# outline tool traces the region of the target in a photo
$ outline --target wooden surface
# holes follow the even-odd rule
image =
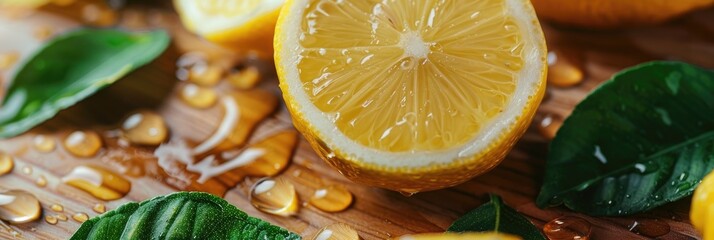
[[[592,239],[648,239],[627,230],[634,220],[656,219],[669,225],[671,231],[661,239],[696,239],[700,238],[689,223],[688,216],[690,198],[648,212],[629,217],[615,218],[596,218],[575,213],[563,208],[540,209],[534,204],[543,176],[548,143],[536,130],[537,121],[548,113],[565,117],[584,96],[614,73],[626,67],[654,59],[682,60],[708,68],[714,68],[714,9],[697,12],[661,26],[640,29],[596,32],[556,27],[543,23],[550,48],[567,52],[580,60],[586,75],[585,82],[571,88],[549,87],[548,93],[532,126],[503,163],[491,172],[453,188],[422,193],[407,197],[395,192],[357,185],[350,182],[319,159],[303,139],[299,140],[291,165],[280,175],[294,183],[302,203],[322,184],[340,183],[345,185],[355,195],[355,201],[348,210],[338,213],[325,213],[309,205],[303,206],[295,217],[279,217],[259,212],[249,202],[247,194],[252,183],[258,179],[249,177],[225,193],[225,199],[250,214],[291,230],[305,237],[309,237],[322,227],[335,222],[344,222],[356,228],[363,239],[384,239],[410,233],[433,232],[443,231],[458,217],[487,201],[489,193],[501,195],[506,203],[524,214],[539,227],[559,216],[570,215],[582,217],[593,224]],[[149,66],[132,73],[119,82],[60,114],[50,121],[22,136],[0,141],[0,149],[16,156],[16,164],[12,173],[0,177],[0,189],[23,189],[35,194],[40,200],[45,213],[51,213],[49,206],[56,203],[64,205],[66,214],[84,212],[96,217],[91,208],[95,203],[104,202],[110,210],[128,201],[139,201],[178,190],[149,175],[141,177],[129,177],[133,185],[130,193],[120,200],[103,202],[58,180],[78,164],[98,164],[111,167],[104,158],[110,150],[104,150],[100,156],[90,159],[75,159],[60,147],[53,153],[39,153],[29,148],[31,137],[37,133],[47,133],[56,137],[71,129],[91,129],[115,126],[127,114],[137,109],[152,109],[162,114],[170,125],[173,136],[180,135],[197,142],[209,136],[222,116],[222,109],[218,106],[205,110],[191,109],[176,98],[176,89],[180,84],[175,77],[175,61],[182,52],[198,48],[220,56],[224,51],[190,37],[181,29],[172,13],[161,14],[161,26],[172,28],[176,43],[161,57]],[[27,239],[67,239],[80,225],[71,220],[50,225],[41,220],[27,224],[13,225]],[[280,129],[291,129],[290,117],[281,102],[275,113],[259,124],[249,141],[255,142]],[[280,97],[276,79],[269,63],[261,63],[266,75],[260,86]],[[152,149],[142,148],[121,154],[147,162],[156,161],[151,154]],[[40,175],[45,176],[49,183],[46,187],[38,187],[34,182]],[[22,166],[31,165],[34,170],[30,175],[21,173]],[[7,231],[0,230],[0,239],[11,238]],[[0,43],[9,36],[2,36]]]

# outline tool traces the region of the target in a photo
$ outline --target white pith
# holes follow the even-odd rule
[[[255,18],[270,12],[274,11],[282,6],[285,0],[263,0],[256,4],[257,5],[246,14],[240,14],[228,16],[206,14],[199,8],[198,3],[205,0],[175,0],[176,9],[181,12],[183,18],[191,21],[186,25],[197,33],[203,35],[214,33],[231,29],[242,25]]]
[[[511,131],[518,117],[523,113],[528,102],[538,92],[543,66],[543,59],[546,53],[540,49],[539,44],[543,41],[541,33],[531,9],[525,8],[523,0],[506,0],[509,13],[517,22],[525,43],[523,51],[524,63],[523,68],[518,75],[516,88],[504,112],[497,116],[490,122],[485,124],[477,135],[466,143],[449,149],[431,151],[389,152],[368,147],[360,144],[346,137],[327,116],[312,103],[303,88],[297,66],[302,48],[299,43],[300,28],[296,26],[285,27],[278,37],[283,44],[281,49],[277,50],[281,56],[278,64],[284,67],[286,78],[281,80],[287,85],[287,94],[291,95],[296,103],[294,112],[302,114],[309,126],[325,144],[329,149],[337,149],[348,159],[359,161],[379,166],[396,168],[403,167],[415,168],[438,164],[447,164],[463,158],[470,157],[483,151],[503,134]],[[283,18],[283,22],[297,25],[302,23],[305,7],[311,0],[294,0],[290,10]],[[419,47],[412,54],[420,55]]]

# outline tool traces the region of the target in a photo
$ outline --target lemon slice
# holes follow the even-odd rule
[[[541,29],[529,0],[491,0],[469,1],[430,0],[420,1],[398,0],[371,1],[359,0],[288,0],[284,7],[277,25],[275,40],[275,60],[282,91],[296,126],[322,157],[352,180],[369,185],[407,192],[439,189],[463,182],[496,166],[527,128],[543,95],[546,69],[546,49]]]
[[[174,0],[174,5],[185,27],[189,30],[211,41],[226,47],[241,51],[255,51],[260,54],[269,56],[272,52],[272,41],[276,22],[280,8],[285,0]]]

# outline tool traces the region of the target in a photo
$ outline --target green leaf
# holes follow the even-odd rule
[[[578,105],[560,129],[550,147],[543,186],[537,200],[539,207],[562,204],[573,210],[597,216],[603,215],[610,216],[632,214],[648,210],[690,195],[703,177],[714,167],[714,73],[688,64],[676,62],[651,62],[622,71],[592,93]]]
[[[447,230],[451,232],[495,232],[512,234],[517,235],[527,240],[543,240],[547,239],[542,234],[539,229],[534,226],[530,221],[513,209],[504,204],[500,197],[494,195],[490,195],[491,201],[473,210],[455,221]]]
[[[170,41],[168,34],[163,31],[133,33],[117,30],[101,30],[83,29],[60,36],[49,42],[40,50],[19,70],[10,86],[0,109],[0,138],[11,137],[26,131],[52,117],[61,110],[71,106],[106,86],[113,83],[131,71],[150,62],[162,53],[166,48]]]
[[[164,196],[160,196],[140,203],[133,202],[125,204],[114,210],[84,222],[70,240],[89,239],[212,239],[218,239],[251,240],[255,239],[274,240],[286,240],[301,239],[298,235],[259,219],[249,216],[223,199],[207,193],[195,192],[179,192]]]

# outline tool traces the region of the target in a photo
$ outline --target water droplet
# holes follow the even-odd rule
[[[25,174],[28,175],[32,174],[33,170],[34,169],[30,166],[24,166],[21,171]]]
[[[607,159],[603,153],[602,152],[600,146],[596,145],[593,154],[596,158],[598,160],[603,164],[607,164]]]
[[[205,63],[199,63],[192,66],[189,70],[189,81],[202,86],[215,86],[220,81],[224,74],[224,69],[220,67],[212,65],[209,65]]]
[[[564,56],[563,52],[557,51],[550,51],[547,58],[549,67],[548,72],[548,83],[552,84],[559,87],[570,87],[579,84],[584,79],[584,75],[582,70],[572,61]]]
[[[548,114],[541,120],[537,127],[539,133],[544,137],[548,139],[553,139],[555,136],[557,132],[562,125],[563,124],[563,120],[560,116],[552,114]]]
[[[654,110],[660,115],[661,119],[665,125],[670,126],[672,125],[672,121],[671,119],[668,111],[664,109],[660,108],[655,108]]]
[[[180,98],[183,102],[192,107],[199,108],[208,108],[212,106],[217,102],[218,96],[215,90],[205,87],[201,87],[194,84],[185,84],[180,91]]]
[[[121,176],[110,171],[96,166],[77,166],[68,174],[62,178],[62,181],[71,186],[75,187],[84,191],[99,199],[108,201],[121,198],[129,192],[131,188],[131,182]]]
[[[8,190],[10,191],[0,192],[0,220],[4,220],[13,223],[27,223],[39,219],[41,212],[41,207],[37,198],[30,193],[22,190]]]
[[[99,203],[95,204],[92,208],[92,210],[96,212],[101,214],[102,213],[106,212],[106,207],[105,205],[101,203]]]
[[[76,221],[77,222],[82,223],[88,220],[89,218],[89,216],[85,213],[80,212],[72,215],[72,219]]]
[[[415,62],[413,58],[409,57],[402,60],[400,64],[400,68],[403,70],[408,70],[413,69],[414,65],[415,67]]]
[[[33,34],[35,38],[41,41],[43,41],[49,39],[53,34],[53,29],[49,26],[44,25],[42,26],[37,26],[34,30]]]
[[[52,204],[50,207],[51,210],[57,212],[62,212],[64,211],[64,207],[62,205],[56,204]]]
[[[330,212],[337,212],[342,211],[349,207],[353,200],[353,196],[351,192],[345,187],[341,185],[331,185],[324,188],[317,189],[312,196],[309,201],[310,204],[323,211]]]
[[[45,187],[47,184],[47,180],[44,176],[40,175],[36,180],[35,182],[37,186],[41,187]]]
[[[0,151],[0,176],[4,175],[11,172],[13,170],[14,166],[14,161],[13,157],[8,154],[5,153]]]
[[[35,149],[41,152],[46,152],[44,153],[50,152],[54,150],[56,146],[56,144],[55,140],[51,137],[44,135],[36,135],[33,139],[33,145]]]
[[[54,216],[60,221],[67,221],[68,219],[69,218],[65,215],[63,214],[59,214]]]
[[[296,214],[299,209],[298,202],[298,197],[294,188],[293,184],[282,178],[273,179],[271,178],[264,178],[257,181],[252,187],[250,191],[250,203],[259,210],[268,213],[281,216],[290,216]]]
[[[123,121],[122,128],[123,137],[124,137],[132,143],[142,145],[149,145],[153,146],[158,145],[165,141],[168,135],[168,130],[164,119],[159,115],[153,112],[146,111],[142,111],[131,115]]]
[[[48,216],[44,216],[46,217],[44,218],[46,222],[52,225],[53,225],[57,224],[58,220],[55,216],[47,215]]]
[[[350,226],[344,223],[335,223],[330,225],[329,225],[322,228],[310,239],[315,240],[356,240],[360,239],[360,238],[356,230]]]
[[[656,219],[638,218],[629,225],[628,228],[630,231],[641,235],[653,238],[662,236],[670,232],[670,225],[665,222]]]
[[[253,88],[259,83],[261,79],[261,75],[259,69],[253,66],[250,66],[230,74],[227,78],[228,82],[233,86],[238,89],[244,90]]]
[[[551,240],[571,240],[573,239],[586,240],[590,238],[592,225],[586,220],[578,217],[572,216],[564,216],[553,220],[545,224],[543,228],[543,231],[547,237]]]
[[[90,157],[94,156],[98,153],[102,146],[102,141],[100,135],[93,131],[75,131],[70,134],[66,136],[63,142],[63,145],[66,150],[72,154],[78,157]]]
[[[687,179],[688,175],[686,172],[682,172],[679,176],[679,181],[683,181]]]

